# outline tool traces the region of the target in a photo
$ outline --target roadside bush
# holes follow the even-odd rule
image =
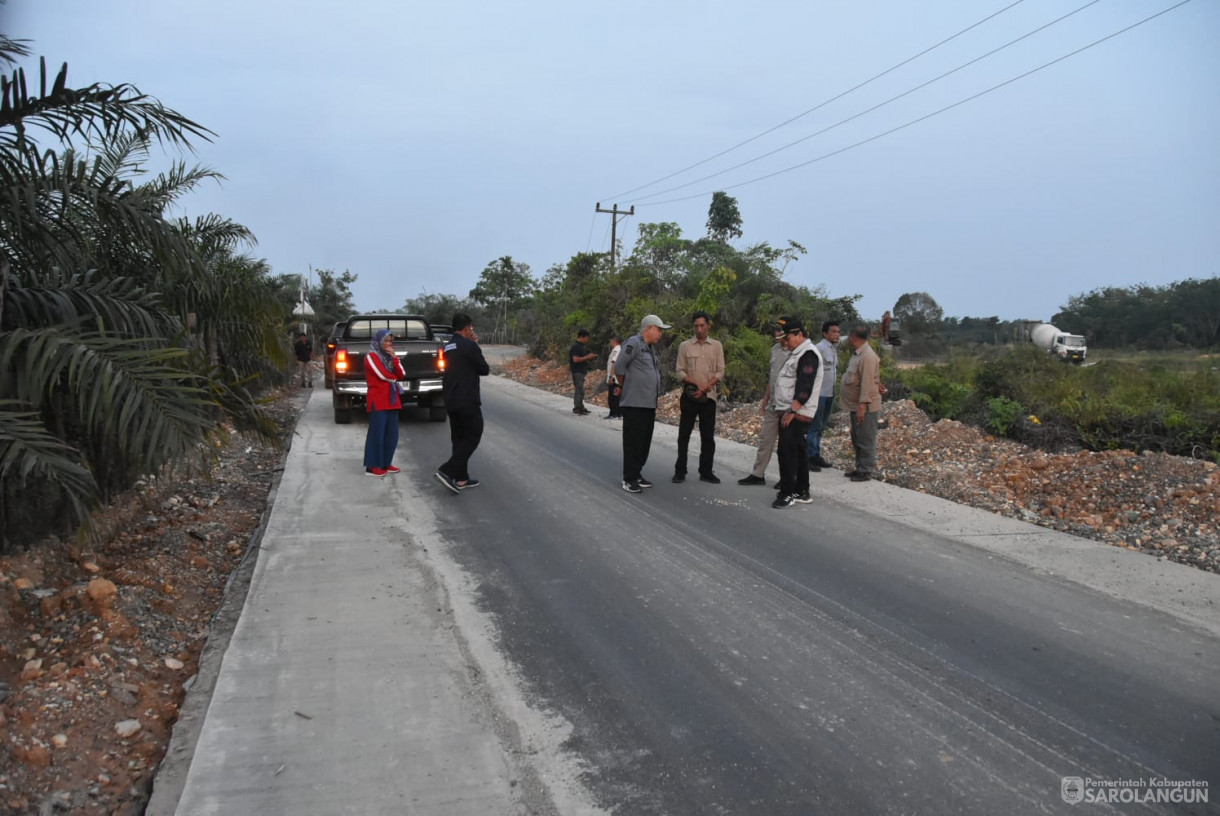
[[[1027,413],[1025,408],[1021,403],[1003,396],[997,396],[986,399],[986,427],[994,433],[1000,435],[1007,435],[1023,418]]]
[[[1129,449],[1137,451],[1152,450],[1220,461],[1220,375],[1204,360],[1163,359],[1146,355],[1137,360],[1104,360],[1092,366],[1069,366],[1036,349],[1023,347],[969,361],[959,360],[901,372],[917,404],[935,419],[950,417],[978,425],[996,433],[1045,449],[1059,449],[1075,443],[1093,450]]]

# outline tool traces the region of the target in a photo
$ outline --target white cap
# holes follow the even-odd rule
[[[654,326],[663,329],[668,329],[672,327],[665,323],[655,314],[645,315],[641,322],[640,329],[642,330],[647,327]]]

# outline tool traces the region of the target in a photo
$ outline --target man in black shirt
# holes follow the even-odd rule
[[[312,387],[313,372],[312,367],[312,346],[306,333],[301,333],[298,339],[294,344],[294,350],[300,372],[300,384],[301,388]]]
[[[593,353],[589,353],[586,345],[590,336],[588,330],[580,329],[577,334],[576,342],[572,346],[569,352],[569,362],[574,390],[574,402],[573,413],[577,415],[587,415],[591,412],[585,408],[584,403],[585,390],[584,386],[588,368],[588,361],[594,359],[597,355]]]
[[[483,417],[481,412],[480,377],[488,375],[490,370],[478,344],[471,319],[468,315],[459,313],[452,316],[453,337],[443,348],[446,366],[443,378],[443,394],[451,431],[451,457],[435,473],[436,478],[447,488],[456,493],[478,485],[479,481],[470,477],[467,469],[469,460],[479,445],[484,427]]]

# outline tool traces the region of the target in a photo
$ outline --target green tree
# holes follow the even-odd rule
[[[509,256],[504,256],[487,264],[481,275],[479,281],[469,294],[470,299],[486,308],[493,321],[492,341],[497,342],[507,342],[514,334],[509,312],[534,293],[535,284],[527,264],[515,261]]]
[[[726,243],[733,238],[738,238],[742,236],[742,220],[738,207],[737,200],[723,192],[718,191],[713,193],[712,201],[709,207],[707,225],[708,237],[720,243]]]
[[[893,319],[900,321],[902,335],[906,344],[918,346],[933,343],[938,339],[944,311],[931,296],[925,292],[904,293],[896,302],[893,309]]]

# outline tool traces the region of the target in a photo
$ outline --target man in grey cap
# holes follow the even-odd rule
[[[622,489],[630,493],[640,493],[642,489],[652,487],[652,483],[641,474],[648,457],[654,429],[657,405],[662,383],[660,366],[653,346],[661,339],[664,329],[671,328],[656,315],[649,314],[641,321],[639,333],[624,341],[613,371],[620,379],[623,388],[619,404],[623,419],[623,474]]]

